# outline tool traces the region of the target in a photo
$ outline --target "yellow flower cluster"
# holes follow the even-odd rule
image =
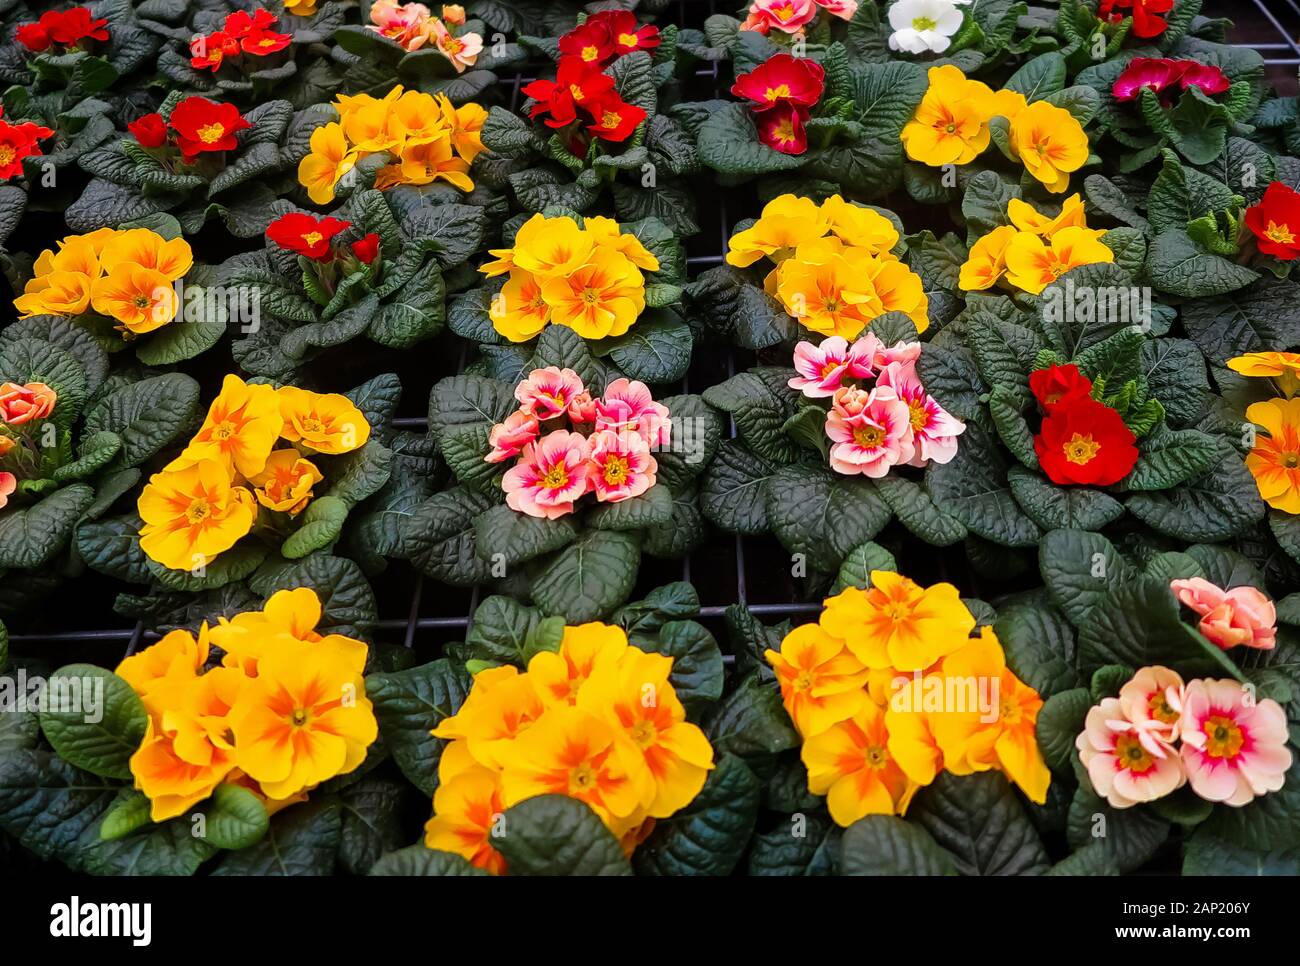
[[[172,631],[150,647],[123,660],[115,671],[140,695],[149,716],[144,740],[129,762],[135,785],[149,798],[155,823],[180,815],[210,796],[221,783],[237,784],[255,792],[271,812],[305,799],[311,789],[334,776],[354,771],[379,733],[371,704],[365,694],[363,672],[368,651],[365,643],[337,634],[322,635],[315,630],[323,612],[315,591],[305,588],[275,592],[261,611],[242,613],[213,627],[203,624],[196,639],[187,629]],[[220,666],[205,671],[211,643],[225,651]]]
[[[1282,395],[1268,400],[1253,403],[1246,410],[1246,418],[1266,432],[1254,436],[1255,442],[1245,462],[1255,480],[1260,495],[1269,506],[1283,513],[1294,515],[1300,514],[1300,385],[1300,352],[1256,351],[1228,360],[1228,368],[1246,377],[1271,379]]]
[[[920,278],[891,253],[900,238],[892,222],[871,208],[857,206],[834,194],[820,205],[810,199],[787,194],[770,201],[754,225],[732,236],[726,262],[744,268],[766,257],[777,265],[765,278],[765,290],[780,301],[788,313],[808,329],[826,335],[854,339],[876,317],[890,311],[904,312],[922,333],[928,326],[928,301]]]
[[[657,272],[660,264],[635,235],[622,232],[618,223],[606,217],[588,216],[581,225],[569,216],[550,217],[535,213],[517,232],[512,248],[490,250],[495,259],[478,270],[490,278],[509,273],[509,277],[493,300],[489,313],[495,330],[513,342],[525,342],[537,336],[548,323],[570,327],[583,337],[597,339],[625,334],[645,308],[645,282],[642,271]]]
[[[194,260],[189,244],[182,238],[168,240],[150,229],[102,229],[87,234],[64,237],[58,244],[58,251],[44,250],[34,264],[34,275],[14,303],[22,318],[38,315],[77,316],[92,310],[117,321],[119,329],[137,335],[156,330],[174,319],[180,301],[172,285],[189,271]]]
[[[337,184],[363,158],[386,151],[392,160],[376,172],[375,187],[382,189],[402,184],[427,185],[441,179],[468,193],[475,187],[468,173],[474,158],[484,150],[479,134],[488,112],[474,102],[455,107],[446,96],[405,90],[399,84],[380,100],[368,94],[339,95],[334,103],[341,119],[314,130],[309,143],[310,151],[299,164],[298,177],[313,202],[323,205],[333,201]]]
[[[1000,226],[977,240],[960,270],[959,285],[965,291],[987,290],[1000,282],[1029,293],[1038,294],[1063,274],[1080,265],[1114,262],[1114,253],[1100,240],[1106,232],[1087,228],[1084,203],[1077,193],[1067,198],[1057,216],[1047,216],[1020,199],[1011,199],[1006,212],[1012,224]]]
[[[1064,192],[1068,187],[1070,173],[1082,167],[1089,155],[1089,141],[1079,121],[1066,110],[1041,100],[1028,104],[1024,96],[1012,90],[993,91],[980,81],[968,79],[957,66],[947,65],[928,70],[929,86],[910,121],[902,128],[901,137],[908,158],[933,167],[968,164],[986,149],[991,141],[990,120],[1001,115],[1009,121],[1008,149],[1023,164],[1028,172],[1054,194]]]
[[[141,549],[153,560],[173,570],[203,569],[251,530],[260,505],[270,511],[298,515],[310,501],[313,486],[324,478],[308,457],[316,452],[335,456],[361,447],[369,437],[370,427],[362,412],[344,395],[315,393],[291,386],[279,388],[250,384],[228,374],[202,425],[179,456],[151,478],[138,499]],[[280,439],[291,445],[276,450]]]
[[[495,872],[504,872],[504,859],[492,846],[501,812],[519,802],[543,794],[561,794],[587,803],[630,853],[649,834],[655,819],[668,817],[690,803],[700,791],[713,764],[713,749],[700,728],[690,723],[669,679],[674,659],[632,646],[622,628],[598,623],[566,627],[558,651],[536,653],[523,673],[509,664],[478,672],[470,693],[456,715],[443,720],[431,734],[449,740],[441,757],[433,817],[426,823],[426,846],[460,854],[477,866]]]
[[[1000,769],[1035,802],[1044,803],[1050,776],[1035,739],[1035,722],[1043,700],[1007,668],[1003,649],[989,626],[970,636],[976,622],[950,583],[923,588],[897,573],[872,571],[869,589],[850,588],[827,600],[819,622],[794,628],[783,640],[780,651],[767,650],[766,657],[776,672],[784,704],[803,740],[802,759],[807,768],[810,792],[827,796],[830,815],[845,827],[868,814],[904,814],[916,790],[932,782],[941,769],[958,775]]]

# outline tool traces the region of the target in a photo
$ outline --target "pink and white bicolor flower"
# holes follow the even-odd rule
[[[1119,698],[1109,697],[1090,709],[1086,717],[1084,731],[1077,736],[1075,744],[1096,793],[1106,799],[1111,806],[1120,809],[1161,798],[1182,786],[1187,781],[1183,763],[1171,744],[1158,738],[1152,730],[1140,728],[1124,717]]]
[[[965,424],[948,413],[924,389],[916,373],[914,363],[892,362],[885,366],[878,379],[877,386],[892,388],[896,394],[908,407],[910,424],[915,434],[916,451],[909,465],[924,466],[932,461],[943,465],[953,459],[958,449],[957,437],[965,431]]]
[[[556,430],[525,447],[518,462],[503,475],[502,484],[508,505],[514,510],[533,517],[555,519],[572,512],[576,501],[588,492],[590,485],[590,469],[587,439],[580,434],[564,430]]]
[[[867,379],[875,373],[871,363],[871,353],[864,338],[850,345],[844,337],[832,336],[817,344],[807,341],[800,341],[795,348],[793,364],[799,375],[788,380],[788,386],[811,398],[825,398],[833,396],[840,388],[845,378]]]
[[[572,401],[586,391],[582,381],[574,370],[552,366],[534,370],[516,386],[515,395],[523,411],[534,415],[542,422],[565,415]]]
[[[526,445],[530,444],[537,438],[539,431],[539,422],[536,416],[521,409],[508,416],[504,422],[494,425],[489,434],[489,439],[492,449],[484,458],[488,463],[499,463],[518,455]]]
[[[624,434],[629,432],[639,434],[650,447],[663,448],[669,444],[671,432],[671,420],[668,408],[654,400],[648,387],[642,382],[622,378],[609,382],[602,397],[596,403],[595,427],[597,432],[611,430]]]
[[[874,478],[884,477],[892,466],[911,461],[915,452],[914,435],[910,422],[910,412],[906,403],[899,399],[892,388],[877,386],[862,400],[858,394],[841,389],[848,407],[840,406],[841,394],[837,394],[835,404],[828,416],[825,428],[827,435],[833,442],[829,456],[830,466],[837,472],[848,475],[859,474]]]
[[[1258,796],[1281,789],[1293,755],[1287,747],[1288,733],[1286,716],[1281,706],[1271,699],[1257,699],[1251,691],[1235,680],[1200,679],[1187,684],[1181,721],[1182,757],[1192,789],[1202,798],[1232,806],[1244,806]]]
[[[589,437],[591,487],[599,502],[619,502],[641,495],[655,484],[657,464],[645,439],[636,433],[601,430]]]

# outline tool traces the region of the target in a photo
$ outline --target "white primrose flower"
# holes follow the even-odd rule
[[[950,46],[950,37],[959,30],[963,21],[963,15],[952,0],[899,0],[889,9],[888,18],[893,32],[889,39],[889,48],[913,54],[944,51]]]

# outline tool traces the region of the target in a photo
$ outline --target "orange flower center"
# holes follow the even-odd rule
[[[788,3],[779,7],[773,8],[772,13],[777,19],[782,21],[790,19],[794,16],[794,12],[793,5]]]
[[[1212,715],[1206,719],[1202,727],[1207,739],[1205,751],[1212,758],[1232,758],[1239,754],[1244,743],[1244,736],[1240,728],[1231,718],[1221,715]]]
[[[765,99],[774,102],[782,98],[787,98],[791,96],[791,92],[787,84],[781,84],[775,87],[769,87],[765,92]]]
[[[853,431],[853,440],[860,446],[867,448],[873,448],[878,446],[884,441],[884,430],[873,426],[867,426],[858,428]]]
[[[584,303],[588,305],[596,305],[600,300],[600,290],[589,287],[582,289],[581,297]]]
[[[571,95],[575,101],[580,102],[584,99],[584,93],[580,85],[576,84],[570,84],[570,91]]]
[[[319,433],[324,431],[325,427],[322,421],[314,416],[309,416],[301,419],[301,426],[303,431],[307,433]]]
[[[443,46],[449,53],[454,54],[460,53],[463,48],[463,43],[456,38],[449,37],[444,40]]]
[[[1285,468],[1294,469],[1300,466],[1300,453],[1294,452],[1286,452],[1281,455],[1281,463]]]
[[[796,139],[793,124],[790,120],[783,120],[775,127],[773,132],[775,137],[782,142],[794,142]]]
[[[1136,736],[1129,734],[1123,734],[1116,739],[1115,750],[1115,755],[1120,766],[1132,772],[1143,773],[1149,770],[1154,763],[1152,758]]]
[[[909,422],[914,431],[919,432],[925,428],[929,419],[928,414],[920,401],[909,402]]]
[[[1179,714],[1170,705],[1164,692],[1157,692],[1149,699],[1148,708],[1151,716],[1157,720],[1167,724],[1173,724],[1179,720]]]
[[[149,307],[151,303],[149,296],[143,293],[139,293],[134,296],[131,303],[138,309],[145,309]]]
[[[572,769],[569,776],[570,787],[579,791],[586,791],[596,786],[598,779],[597,771],[588,763],[584,762]]]
[[[0,165],[7,165],[13,162],[15,155],[14,149],[9,145],[0,145]]]
[[[886,749],[882,746],[875,745],[867,748],[864,756],[867,767],[878,770],[883,768],[887,765],[889,760]]]
[[[1014,725],[1020,722],[1022,715],[1021,709],[1019,705],[1009,698],[1003,698],[1000,703],[1000,720],[1005,724],[1010,725]]]
[[[317,231],[313,231],[300,236],[303,242],[310,247],[314,247],[323,240],[323,234]]]
[[[827,378],[838,368],[838,364],[834,362],[828,362],[820,369],[820,376],[823,378]]]
[[[562,464],[551,467],[541,478],[540,482],[543,487],[549,489],[557,489],[565,486],[568,482],[567,470]]]
[[[229,421],[224,421],[213,428],[212,433],[212,438],[219,441],[223,441],[227,440],[236,434],[236,427]]]
[[[602,113],[601,127],[608,129],[615,129],[621,124],[622,120],[621,113],[606,111]]]
[[[793,688],[798,691],[805,691],[811,688],[814,683],[814,674],[810,671],[803,671],[793,680]]]
[[[1295,234],[1289,229],[1289,225],[1286,223],[1279,224],[1270,219],[1267,226],[1265,233],[1268,239],[1274,242],[1282,244],[1293,244],[1296,239]]]
[[[309,718],[309,713],[307,709],[303,708],[295,708],[290,715],[291,724],[295,727],[303,727],[307,722]]]
[[[609,456],[605,462],[603,474],[606,483],[612,485],[619,485],[627,481],[629,473],[628,460],[621,456]]]
[[[190,503],[185,512],[185,517],[191,525],[199,524],[209,517],[211,512],[211,506],[206,500],[200,499],[195,499]]]
[[[643,719],[634,726],[631,732],[632,737],[635,743],[641,748],[647,748],[651,746],[655,743],[657,736],[657,731],[652,722]]]
[[[1091,435],[1085,436],[1075,432],[1068,442],[1064,443],[1062,448],[1066,459],[1070,462],[1080,465],[1086,464],[1092,460],[1100,449],[1100,443],[1094,440]]]
[[[225,133],[225,128],[223,124],[218,121],[208,125],[202,126],[198,128],[199,139],[206,144],[211,144],[221,139]]]
[[[639,42],[636,34],[628,33],[618,35],[617,42],[619,46],[629,48],[635,48]]]

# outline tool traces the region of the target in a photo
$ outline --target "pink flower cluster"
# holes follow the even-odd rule
[[[810,398],[831,398],[831,409],[824,428],[831,442],[829,465],[838,473],[881,478],[895,465],[925,466],[932,460],[941,464],[949,462],[957,452],[957,437],[965,430],[965,424],[948,413],[925,391],[916,371],[921,343],[901,343],[889,348],[872,332],[850,344],[840,336],[827,337],[819,345],[800,341],[794,352],[794,366],[799,375],[787,383]],[[875,378],[875,387],[868,389],[861,384]]]
[[[655,482],[658,465],[650,450],[669,445],[671,424],[668,408],[655,402],[646,384],[622,378],[610,382],[602,396],[594,399],[574,370],[549,367],[535,370],[514,390],[521,407],[489,432],[490,451],[484,459],[497,464],[517,457],[517,462],[503,475],[502,484],[509,507],[528,516],[555,519],[573,512],[577,501],[590,492],[601,502],[619,502],[644,494]]]
[[[1235,680],[1198,679],[1185,684],[1177,673],[1162,666],[1143,667],[1118,693],[1090,709],[1075,745],[1095,791],[1117,809],[1162,798],[1188,783],[1201,799],[1241,807],[1257,797],[1281,789],[1292,762],[1285,712],[1275,700],[1255,698],[1252,691]]]
[[[1226,591],[1201,578],[1172,580],[1171,588],[1180,602],[1201,616],[1197,629],[1209,640],[1223,650],[1239,645],[1265,650],[1274,649],[1276,640],[1276,610],[1272,601],[1258,589],[1248,586],[1239,586]]]
[[[830,14],[846,21],[851,20],[856,12],[858,5],[857,0],[753,0],[749,8],[747,17],[739,29],[756,31],[766,35],[773,29],[790,35],[799,32],[816,18],[819,9],[824,9]]]
[[[1112,85],[1112,95],[1118,101],[1128,101],[1136,99],[1142,89],[1147,88],[1167,99],[1175,85],[1182,91],[1196,86],[1206,95],[1222,94],[1230,88],[1230,81],[1218,67],[1199,63],[1194,60],[1176,60],[1164,58],[1133,58]]]

